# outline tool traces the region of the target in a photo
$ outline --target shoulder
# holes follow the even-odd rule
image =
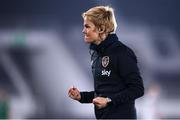
[[[111,45],[110,50],[114,52],[115,53],[120,54],[121,53],[130,54],[134,54],[133,50],[129,47],[120,41],[117,41],[115,42]]]
[[[114,43],[113,44],[111,48],[111,51],[113,51],[114,56],[119,57],[121,58],[119,59],[128,57],[132,58],[137,61],[136,56],[134,52],[131,48],[124,44],[120,41],[118,41]]]

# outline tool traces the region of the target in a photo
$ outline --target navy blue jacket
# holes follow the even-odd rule
[[[81,94],[81,98],[80,102],[83,103],[91,103],[94,98],[98,96],[111,98],[112,102],[105,107],[106,108],[99,109],[95,107],[95,112],[96,118],[100,119],[107,118],[136,118],[135,99],[139,98],[140,97],[144,94],[144,90],[143,83],[137,64],[137,60],[135,55],[133,51],[125,45],[119,41],[117,36],[115,35],[117,34],[110,34],[105,40],[98,45],[92,44],[90,45],[90,49],[92,65],[92,69],[94,80],[94,89],[96,90],[89,92],[80,92]]]

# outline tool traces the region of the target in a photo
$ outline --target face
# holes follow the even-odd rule
[[[84,33],[84,40],[86,43],[90,43],[99,44],[100,41],[99,32],[95,25],[89,20],[88,20],[86,16],[84,19],[84,27],[82,32]]]

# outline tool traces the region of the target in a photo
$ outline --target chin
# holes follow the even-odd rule
[[[84,39],[85,43],[89,43],[88,44],[92,43],[92,41],[87,39]]]

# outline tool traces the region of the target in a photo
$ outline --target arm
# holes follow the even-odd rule
[[[84,103],[92,103],[92,102],[94,98],[94,91],[90,91],[92,92],[80,92],[81,98],[79,101],[79,102]]]
[[[94,98],[94,91],[88,92],[81,92],[76,88],[73,86],[73,87],[69,89],[68,93],[69,97],[82,103],[92,103],[92,102]]]
[[[119,93],[115,94],[111,96],[109,96],[111,99],[113,104],[120,104],[129,102],[134,100],[142,96],[143,96],[144,92],[144,88],[142,79],[140,75],[139,69],[138,69],[136,57],[132,51],[127,51],[125,52],[120,52],[122,53],[118,55],[118,62],[117,60],[118,68],[118,73],[120,77],[124,80],[124,83],[126,87],[126,89],[125,89]]]

